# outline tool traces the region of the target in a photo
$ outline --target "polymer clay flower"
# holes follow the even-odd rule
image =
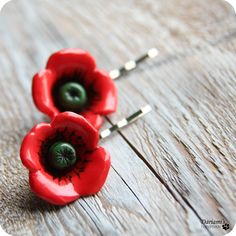
[[[106,72],[96,68],[96,64],[94,58],[89,53],[79,49],[64,49],[51,55],[46,65],[46,69],[36,74],[33,79],[32,91],[34,102],[38,109],[53,119],[58,113],[66,111],[71,111],[79,114],[83,116],[98,130],[102,124],[102,120],[101,115],[106,115],[115,111],[117,106],[117,91],[114,82]]]
[[[83,117],[72,112],[64,112],[59,114],[49,123],[42,123],[35,126],[25,137],[22,143],[20,154],[22,162],[29,169],[29,181],[32,191],[39,197],[55,205],[64,205],[73,201],[82,196],[92,195],[98,192],[102,187],[107,177],[110,166],[110,157],[106,150],[101,147],[97,146],[99,138],[98,131]]]

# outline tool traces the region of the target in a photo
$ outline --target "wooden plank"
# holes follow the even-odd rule
[[[151,0],[121,1],[119,6],[114,2],[102,0],[92,1],[62,0],[59,5],[56,1],[22,0],[9,3],[0,16],[0,62],[1,74],[0,117],[2,138],[0,142],[1,178],[0,224],[9,232],[15,235],[177,235],[222,235],[223,230],[205,229],[201,224],[200,219],[218,219],[225,218],[232,226],[235,222],[235,147],[234,143],[235,129],[235,52],[235,16],[231,8],[221,1],[210,0],[190,1],[185,0],[155,1]],[[100,67],[110,69],[153,46],[158,46],[162,55],[156,61],[147,63],[117,83],[119,91],[119,111],[110,117],[113,122],[148,102],[154,107],[154,112],[143,120],[122,131],[121,135],[115,135],[102,143],[111,152],[113,165],[104,189],[96,196],[83,199],[63,208],[55,208],[37,199],[30,191],[27,184],[27,172],[20,163],[18,153],[20,142],[24,135],[34,124],[48,120],[35,109],[30,96],[31,79],[33,74],[44,67],[47,57],[53,52],[64,47],[79,47],[89,50],[96,58]]]
[[[141,75],[137,73],[133,74],[119,86],[122,99],[120,106],[126,107],[126,111],[133,107],[146,102],[150,102],[154,109],[152,116],[147,117],[145,123],[140,122],[122,131],[122,133],[132,149],[136,151],[144,162],[148,162],[151,166],[151,170],[161,177],[168,187],[173,191],[179,193],[183,200],[190,204],[194,210],[203,218],[209,218],[224,219],[234,225],[236,217],[235,212],[235,173],[236,169],[235,155],[236,151],[235,140],[236,127],[235,122],[235,64],[236,60],[235,53],[236,40],[234,36],[231,40],[214,47],[210,46],[189,56],[184,59],[162,65],[148,68],[151,71],[143,71]],[[118,111],[121,118],[124,111]],[[135,97],[135,101],[130,99],[130,95]],[[125,93],[127,88],[129,94]],[[145,142],[142,140],[146,137]]]

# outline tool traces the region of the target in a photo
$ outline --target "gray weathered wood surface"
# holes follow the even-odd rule
[[[232,229],[236,219],[236,70],[236,21],[233,9],[221,0],[122,0],[118,1],[98,0],[94,1],[70,0],[19,0],[8,3],[0,14],[0,135],[0,184],[0,225],[8,232],[14,235],[169,235],[222,235],[226,232],[221,228],[209,228],[202,226],[201,219],[213,220],[224,220],[230,223]],[[31,96],[31,80],[34,73],[44,68],[46,60],[51,53],[62,48],[77,47],[90,51],[97,61],[99,67],[110,70],[120,65],[129,59],[137,57],[149,48],[155,46],[160,50],[160,55],[155,60],[145,62],[137,69],[116,82],[119,92],[119,110],[108,118],[112,123],[149,102],[153,108],[153,112],[100,144],[110,151],[112,158],[112,167],[107,181],[104,187],[97,195],[81,199],[68,206],[61,208],[52,206],[38,199],[31,193],[27,180],[27,171],[20,162],[19,151],[21,140],[34,124],[49,120],[35,109]]]

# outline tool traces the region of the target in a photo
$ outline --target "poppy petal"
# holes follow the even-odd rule
[[[96,91],[97,95],[93,101],[89,109],[95,113],[103,115],[106,115],[116,111],[117,105],[117,90],[113,80],[110,77],[107,73],[101,70],[97,69],[96,69],[93,74],[95,78],[92,83],[93,90]]]
[[[84,171],[78,176],[75,174],[73,175],[72,180],[73,183],[77,192],[79,192],[81,196],[85,196],[95,194],[101,189],[104,184],[108,174],[108,173],[111,163],[109,154],[104,148],[100,147],[93,152],[85,155],[85,159],[89,160],[86,164]]]
[[[94,149],[97,145],[99,137],[98,132],[85,118],[75,113],[71,112],[65,112],[58,114],[55,118],[51,123],[52,128],[57,129],[64,128],[66,127],[78,132],[79,135],[82,136],[83,140],[85,141],[86,149],[90,150]]]
[[[92,112],[88,111],[84,111],[86,112],[81,112],[80,115],[81,115],[92,124],[95,128],[95,129],[99,130],[102,124],[103,124],[103,120],[101,116]]]
[[[38,170],[42,168],[39,157],[40,148],[43,140],[52,133],[52,130],[49,124],[43,123],[40,124],[35,126],[25,137],[23,141],[21,146],[20,155],[22,162],[30,171],[34,171]]]
[[[53,180],[53,177],[45,172],[41,171],[36,171],[38,172],[30,172],[29,175],[29,181],[32,191],[39,197],[53,204],[58,205],[64,205],[69,203],[79,198],[80,195],[75,190],[73,184],[69,181],[65,182],[65,181],[61,182],[58,180]]]
[[[52,70],[56,71],[57,75],[59,76],[63,74],[74,72],[76,70],[80,70],[86,72],[92,71],[96,67],[96,63],[93,57],[87,52],[83,50],[79,49],[63,49],[51,55],[47,63],[46,68]]]
[[[56,107],[55,108],[54,101],[52,94],[52,88],[56,80],[56,75],[54,71],[52,70],[44,70],[36,74],[33,79],[32,90],[33,99],[36,106],[40,111],[46,114],[51,118],[53,118],[57,113],[58,115],[59,111]]]

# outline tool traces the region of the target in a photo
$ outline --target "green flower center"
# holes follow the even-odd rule
[[[57,170],[64,170],[72,166],[76,163],[77,158],[76,157],[76,152],[74,148],[71,144],[64,142],[56,142],[50,147],[48,157],[49,165],[53,168]]]
[[[87,95],[86,91],[83,86],[82,87],[79,83],[73,82],[68,82],[59,87],[58,95],[58,99],[61,107],[66,111],[73,111],[75,112],[83,108],[87,102]]]

